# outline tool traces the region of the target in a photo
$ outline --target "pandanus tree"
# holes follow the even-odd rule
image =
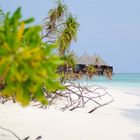
[[[58,34],[58,26],[60,26],[66,11],[67,11],[67,6],[61,3],[63,2],[59,1],[57,3],[57,7],[53,9],[50,9],[48,15],[48,17],[44,19],[43,28],[42,40],[43,38],[48,39],[47,41],[49,42],[50,40],[55,39],[55,41],[56,41]]]
[[[66,52],[67,51],[68,51],[70,45],[73,40],[77,41],[76,40],[78,27],[79,25],[76,20],[76,18],[74,18],[72,14],[69,14],[66,19],[64,27],[62,32],[58,39],[59,45],[59,53],[60,55],[64,55]]]
[[[49,15],[44,21],[43,28],[42,39],[46,40],[46,42],[53,43],[55,42],[58,43],[59,47],[58,48],[58,52],[60,56],[68,56],[69,58],[69,48],[72,41],[76,41],[77,33],[79,25],[76,18],[72,14],[68,12],[68,9],[66,5],[61,1],[57,1],[57,5],[56,8],[52,9],[49,11]]]

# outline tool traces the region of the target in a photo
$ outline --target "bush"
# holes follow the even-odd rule
[[[47,101],[41,89],[42,85],[46,87],[48,93],[49,93],[62,88],[58,80],[60,78],[56,72],[57,67],[62,64],[61,59],[57,56],[53,54],[54,48],[55,50],[58,44],[53,44],[51,45],[43,43],[40,36],[41,26],[27,26],[27,24],[33,21],[33,18],[21,21],[21,10],[19,7],[11,17],[9,13],[5,15],[4,24],[0,26],[0,77],[3,77],[7,84],[6,88],[0,93],[1,96],[14,97],[16,101],[20,102],[23,106],[28,105],[33,98],[39,101],[44,104],[47,104]]]

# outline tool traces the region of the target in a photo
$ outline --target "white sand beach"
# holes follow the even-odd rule
[[[91,114],[84,112],[84,109],[81,109],[81,111],[66,111],[62,112],[51,108],[46,110],[35,107],[31,107],[31,106],[24,108],[16,104],[0,104],[0,126],[11,130],[14,132],[22,139],[30,135],[30,140],[35,140],[35,138],[41,135],[43,140],[140,140],[140,96],[128,93],[124,93],[122,90],[119,91],[111,88],[107,91],[114,97],[115,101],[114,102],[106,106],[100,108]],[[16,140],[16,138],[10,133],[0,129],[0,140]]]

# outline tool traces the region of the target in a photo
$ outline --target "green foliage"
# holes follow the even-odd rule
[[[62,58],[64,61],[64,66],[65,64],[68,69],[69,67],[74,69],[75,65],[74,55],[71,51],[69,54],[63,56]]]
[[[92,78],[92,76],[96,73],[96,69],[91,65],[90,65],[86,67],[86,76],[89,76],[87,77]]]
[[[33,18],[21,21],[21,10],[22,9],[18,8],[13,15],[7,14],[6,18],[5,18],[3,26],[0,27],[0,77],[3,77],[7,84],[6,88],[0,93],[1,96],[15,97],[16,101],[20,102],[23,106],[28,105],[33,98],[39,101],[44,104],[47,104],[47,101],[41,89],[41,86],[45,86],[48,93],[52,92],[59,89],[63,88],[58,81],[59,77],[56,73],[57,67],[62,64],[62,60],[57,56],[53,54],[54,49],[56,49],[58,45],[56,44],[50,44],[52,45],[42,43],[40,35],[41,27],[39,26],[34,26],[30,27],[25,25],[33,21]]]
[[[57,5],[54,9],[50,9],[49,14],[49,16],[50,22],[55,23],[58,21],[62,20],[63,16],[64,16],[66,11],[67,11],[67,7],[64,3],[63,5],[63,2],[60,0],[57,1]]]
[[[75,17],[71,14],[70,14],[66,16],[66,20],[64,25],[63,30],[58,40],[59,44],[60,44],[59,48],[59,52],[61,56],[62,55],[66,54],[66,52],[69,48],[70,45],[73,40],[75,40],[76,42],[77,33],[79,25],[77,22]]]
[[[79,25],[76,18],[70,13],[69,12],[67,6],[60,0],[58,2],[57,0],[57,5],[54,9],[50,9],[49,14],[49,16],[47,17],[43,26],[45,28],[43,28],[44,30],[42,38],[48,39],[49,42],[52,42],[52,40],[56,42],[58,42],[59,46],[58,50],[60,55],[63,56],[63,55],[67,55],[67,51],[69,54],[69,49],[70,45],[73,40],[75,41],[77,36],[77,33]]]
[[[2,26],[4,21],[5,15],[1,7],[0,10],[0,26]]]

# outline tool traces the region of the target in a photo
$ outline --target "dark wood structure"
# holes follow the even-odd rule
[[[76,60],[76,65],[75,72],[80,72],[81,70],[83,74],[84,73],[86,72],[86,67],[91,66],[96,69],[96,73],[97,75],[101,75],[112,74],[113,72],[113,66],[110,66],[98,55],[89,56],[86,52],[80,57],[78,57],[74,52],[75,62]]]

